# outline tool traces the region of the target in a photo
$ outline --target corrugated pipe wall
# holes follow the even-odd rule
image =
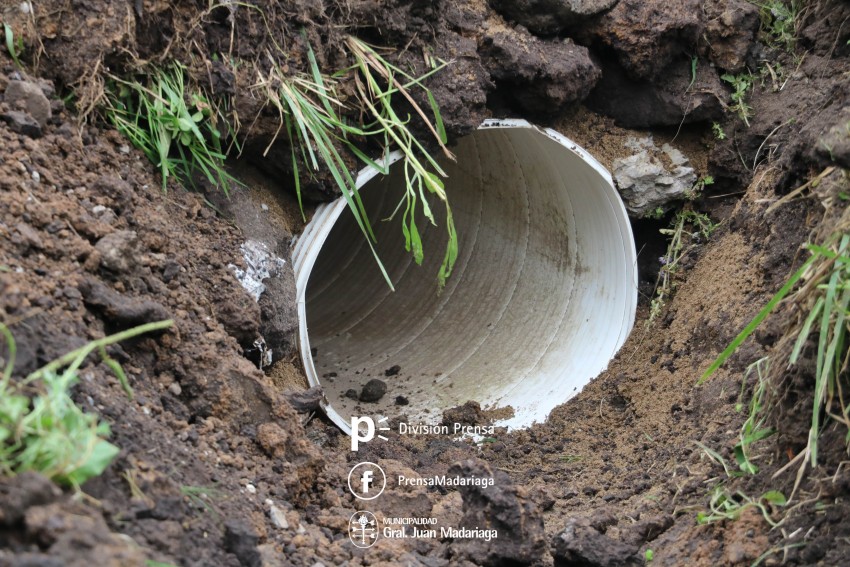
[[[404,249],[399,222],[382,222],[397,206],[404,182],[402,167],[392,167],[387,177],[367,168],[358,176],[358,186],[378,240],[377,250],[397,290],[392,293],[376,266],[369,247],[342,199],[319,208],[295,248],[294,261],[299,302],[301,352],[309,382],[324,387],[328,417],[348,432],[351,416],[393,416],[405,413],[411,422],[438,423],[443,410],[475,399],[484,408],[510,406],[514,413],[497,424],[520,427],[544,420],[551,410],[578,392],[591,379],[604,370],[632,329],[637,301],[636,251],[627,214],[607,171],[592,156],[565,137],[518,120],[491,120],[457,143],[455,163],[445,160],[446,186],[459,236],[460,255],[443,292],[437,293],[436,276],[446,242],[445,227],[421,224],[426,261],[419,267]],[[363,403],[344,395],[376,377],[387,382],[387,394],[377,403]],[[396,406],[398,395],[408,400],[408,406]]]

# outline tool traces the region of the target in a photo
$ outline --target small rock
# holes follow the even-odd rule
[[[400,395],[395,398],[395,404],[400,406],[404,406],[409,405],[409,399],[404,396]]]
[[[34,139],[42,137],[42,127],[34,118],[24,112],[14,110],[3,113],[0,118],[8,124],[10,129],[14,132],[22,134]]]
[[[49,99],[55,95],[55,87],[52,81],[40,78],[36,80],[38,85],[45,97]]]
[[[175,382],[173,382],[170,386],[169,384],[168,391],[173,395],[179,397],[182,393],[182,389],[179,383]]]
[[[268,205],[264,203],[261,204],[261,209],[264,211],[268,211],[269,209]]]
[[[386,377],[396,376],[400,373],[401,369],[400,365],[395,365],[391,367],[387,369],[386,369],[384,373]]]
[[[359,399],[361,402],[372,403],[379,401],[387,392],[387,386],[385,382],[379,379],[372,379],[365,384],[360,392]]]
[[[138,238],[135,231],[130,231],[124,230],[111,233],[103,237],[96,243],[95,247],[101,256],[101,266],[106,269],[117,273],[121,273],[130,271],[136,266],[137,260],[137,252]]]
[[[45,127],[51,116],[51,112],[50,103],[39,85],[26,81],[11,81],[6,88],[5,93],[5,102],[14,110],[20,110],[30,115],[39,124],[41,128]]]
[[[650,137],[639,139],[630,138],[626,145],[637,153],[628,157],[615,159],[613,163],[613,178],[630,214],[636,217],[644,217],[660,207],[666,211],[670,206],[671,202],[685,198],[687,193],[692,189],[697,179],[696,173],[682,153],[668,144],[659,149]],[[670,163],[670,168],[665,167],[665,161]]]
[[[289,529],[289,524],[286,518],[285,513],[273,504],[269,507],[269,516],[272,524],[276,527],[280,529]]]
[[[255,486],[251,483],[247,483],[245,489],[246,487],[246,491],[250,494],[256,494],[257,490]]]

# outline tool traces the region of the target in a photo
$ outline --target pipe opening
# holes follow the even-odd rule
[[[457,142],[457,162],[442,161],[449,178],[445,180],[459,239],[459,258],[442,294],[437,294],[436,277],[447,239],[440,205],[432,203],[438,227],[417,218],[426,257],[419,267],[401,245],[400,211],[393,222],[381,222],[394,211],[403,193],[404,173],[400,163],[392,167],[387,177],[365,170],[358,179],[361,195],[378,240],[377,251],[396,288],[394,293],[388,288],[356,223],[342,200],[320,208],[298,242],[294,256],[298,292],[302,355],[311,385],[321,384],[328,400],[327,415],[347,432],[351,415],[407,415],[411,422],[438,423],[443,410],[475,399],[484,409],[511,406],[514,415],[498,424],[519,427],[541,420],[601,372],[624,342],[633,325],[637,298],[635,246],[626,212],[605,169],[576,144],[550,130],[541,130],[521,121],[487,121],[479,130]],[[388,391],[377,403],[363,403],[345,396],[375,378],[386,381]],[[396,406],[396,397],[405,397],[410,405]]]

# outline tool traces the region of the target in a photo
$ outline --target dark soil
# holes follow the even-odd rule
[[[711,490],[721,482],[754,498],[771,489],[791,495],[796,467],[772,477],[806,445],[813,377],[805,364],[780,379],[786,395],[776,400],[778,434],[756,446],[759,475],[730,480],[697,442],[735,463],[733,451],[744,415],[736,410],[746,367],[777,349],[796,306],[786,304],[708,383],[696,386],[701,373],[805,258],[800,245],[830,231],[850,192],[846,168],[850,6],[839,0],[810,1],[799,16],[795,51],[770,46],[759,30],[758,10],[743,0],[671,3],[658,0],[559,2],[436,1],[256,2],[257,7],[199,2],[33,2],[34,15],[9,1],[0,13],[24,41],[23,71],[0,49],[0,317],[17,341],[16,379],[95,338],[154,320],[174,318],[173,329],[113,346],[109,354],[123,365],[135,394],[130,401],[116,377],[94,356],[83,366],[73,399],[110,423],[120,456],[76,495],[33,473],[0,479],[0,565],[145,565],[147,560],[183,565],[641,565],[650,549],[656,565],[745,565],[763,557],[763,564],[850,565],[850,482],[844,433],[832,420],[823,430],[819,467],[804,477],[790,507],[770,510],[783,524],[773,529],[753,507],[736,520],[697,525],[696,513],[707,509]],[[290,149],[280,138],[261,156],[281,124],[252,86],[271,59],[291,73],[306,72],[307,41],[326,70],[348,65],[340,46],[345,32],[396,49],[396,62],[421,73],[426,52],[455,63],[429,80],[452,139],[472,131],[485,116],[521,116],[556,127],[608,163],[622,153],[625,138],[648,134],[682,147],[700,173],[716,180],[693,206],[721,225],[709,241],[688,251],[677,274],[675,294],[653,326],[645,326],[666,221],[638,220],[642,297],[634,332],[608,369],[542,424],[465,443],[446,436],[390,436],[351,453],[348,438],[316,412],[321,393],[306,390],[295,348],[295,298],[291,272],[282,271],[259,304],[236,282],[232,266],[244,267],[240,247],[247,238],[260,239],[289,262],[289,244],[304,226],[292,191]],[[235,191],[231,201],[171,184],[163,194],[156,168],[91,111],[108,71],[125,77],[141,71],[138,62],[173,59],[186,63],[194,80],[216,96],[227,96],[240,121],[244,151],[231,171],[255,189]],[[361,505],[345,487],[350,468],[359,461],[379,462],[390,482],[369,510],[387,517],[434,517],[440,526],[487,525],[499,528],[499,539],[382,539],[368,551],[353,547],[347,536],[349,519]],[[749,127],[733,111],[721,73],[754,72]],[[492,477],[494,487],[435,488],[398,486],[398,475],[413,478],[447,474]],[[275,343],[275,364],[261,372],[244,354],[262,334]],[[446,421],[483,425],[493,420],[474,401],[447,414]],[[768,214],[767,206],[831,166],[817,187]],[[321,177],[303,183],[311,201],[334,197],[332,183]],[[270,208],[274,226],[248,221]],[[726,138],[712,135],[714,121]]]

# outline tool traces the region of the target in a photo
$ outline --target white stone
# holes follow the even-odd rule
[[[631,138],[625,143],[626,147],[635,152],[632,156],[615,159],[613,163],[613,178],[630,214],[637,217],[644,217],[658,208],[669,210],[671,202],[686,198],[686,193],[692,189],[697,180],[696,172],[689,165],[689,160],[682,152],[668,144],[664,144],[661,148],[657,147],[651,137],[641,139]],[[664,167],[664,161],[669,161],[671,169]]]
[[[269,507],[269,516],[271,521],[274,526],[280,529],[289,529],[289,524],[285,515],[286,514],[273,504]]]

